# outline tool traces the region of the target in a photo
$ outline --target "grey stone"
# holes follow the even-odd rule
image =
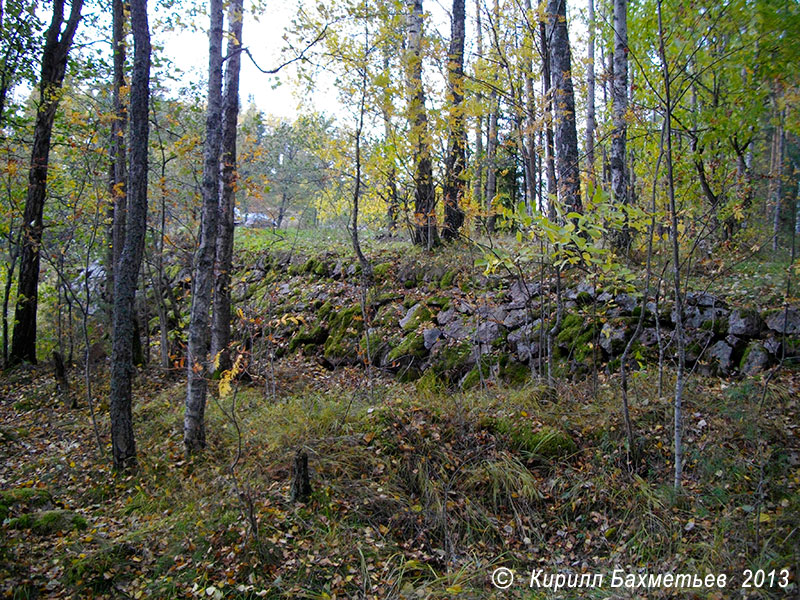
[[[541,292],[541,287],[537,284],[531,283],[523,284],[519,281],[515,281],[508,290],[511,297],[511,303],[516,307],[522,307],[531,302],[534,298],[539,296]]]
[[[539,336],[539,332],[538,327],[541,321],[537,320],[534,324],[529,324],[509,333],[507,340],[508,344],[517,355],[520,361],[526,362],[532,357],[538,356],[540,351]]]
[[[800,307],[789,307],[785,310],[779,310],[771,313],[766,316],[765,320],[767,327],[773,331],[780,333],[792,334],[796,334],[800,333]]]
[[[454,318],[444,326],[443,331],[444,336],[450,339],[454,339],[459,341],[471,338],[474,328],[466,324],[462,318]]]
[[[636,299],[632,296],[625,293],[621,293],[615,297],[614,301],[617,306],[622,312],[624,314],[630,315],[638,304]]]
[[[440,311],[436,316],[436,321],[439,325],[443,326],[447,324],[454,318],[455,314],[455,309],[451,307],[443,311]]]
[[[500,338],[501,333],[499,324],[493,321],[485,321],[480,323],[477,329],[476,336],[476,340],[481,343],[487,345],[491,345]]]
[[[514,329],[524,324],[524,323],[531,318],[527,309],[514,309],[509,311],[503,321],[504,326],[509,329]]]
[[[686,293],[686,304],[691,305],[695,305],[701,307],[714,307],[716,306],[721,307],[725,305],[720,299],[706,292],[693,292],[691,291]]]
[[[757,337],[760,333],[763,327],[763,322],[758,312],[753,309],[734,309],[731,313],[728,320],[728,332],[733,335],[748,337]]]
[[[746,351],[741,367],[741,371],[747,375],[754,375],[762,371],[768,367],[770,363],[770,358],[768,352],[760,342],[752,342]]]
[[[602,328],[599,337],[599,344],[608,355],[613,356],[622,352],[627,342],[628,327],[624,325],[613,324],[612,322],[605,322]]]
[[[423,330],[423,336],[424,346],[427,350],[431,350],[431,349],[437,341],[442,335],[442,331],[437,328],[432,328]]]
[[[729,374],[733,366],[733,348],[725,341],[720,340],[712,345],[708,351],[708,356],[712,363],[713,372],[721,375],[725,375]]]
[[[658,341],[658,337],[655,328],[643,328],[640,334],[638,342],[646,347],[653,347],[657,345]]]

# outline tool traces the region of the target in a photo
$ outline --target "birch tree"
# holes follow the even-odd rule
[[[219,214],[220,155],[222,131],[222,66],[223,0],[210,0],[209,62],[208,92],[202,188],[202,208],[199,244],[194,257],[192,284],[192,293],[187,350],[187,367],[188,377],[184,421],[184,444],[187,455],[205,448],[206,443],[205,428],[205,413],[207,386],[207,377],[209,370],[209,326],[216,244]]]

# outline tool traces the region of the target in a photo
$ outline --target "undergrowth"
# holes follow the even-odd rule
[[[3,592],[12,597],[24,590],[49,597],[257,598],[471,598],[500,597],[488,578],[498,565],[529,574],[532,569],[610,574],[615,567],[634,571],[724,573],[740,584],[742,569],[797,569],[798,471],[796,373],[774,378],[762,403],[760,381],[693,380],[686,397],[687,482],[679,497],[671,487],[671,410],[669,398],[657,398],[655,373],[638,372],[632,384],[632,416],[641,445],[640,462],[631,465],[625,446],[616,381],[602,379],[595,398],[587,384],[529,385],[516,389],[497,387],[461,394],[417,393],[392,381],[376,380],[364,386],[363,373],[344,369],[340,380],[302,387],[279,399],[266,398],[261,387],[240,387],[235,396],[244,453],[233,474],[230,469],[239,441],[234,427],[213,401],[208,404],[208,448],[201,456],[186,462],[181,443],[183,383],[141,379],[135,417],[140,458],[138,471],[126,476],[111,473],[107,459],[94,453],[87,409],[69,412],[43,393],[25,410],[3,401],[1,429],[20,440],[3,446],[2,480],[6,516],[0,559]],[[53,507],[73,511],[88,528],[66,527],[57,533],[8,526],[10,520]],[[297,449],[308,453],[313,493],[307,504],[290,503],[291,463]],[[566,598],[562,593],[536,596],[521,583],[502,593],[503,597]],[[28,385],[45,389],[52,381],[37,371]],[[759,597],[785,597],[785,590],[761,590]],[[713,589],[693,592],[704,598],[723,598]],[[245,516],[248,504],[253,507],[258,531]],[[106,413],[100,416],[104,434],[109,430]],[[563,443],[542,445],[557,434]]]

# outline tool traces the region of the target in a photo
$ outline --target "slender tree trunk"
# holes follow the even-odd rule
[[[126,45],[124,32],[125,28],[123,0],[112,0],[112,41],[113,63],[113,100],[114,118],[111,124],[111,140],[110,189],[111,202],[109,208],[111,226],[107,274],[107,289],[113,292],[115,267],[121,256],[125,233],[127,195],[126,190],[126,149],[127,109],[126,100],[123,96],[123,90],[126,85],[125,76]],[[113,301],[112,294],[108,294],[109,298]]]
[[[27,361],[36,364],[36,345],[39,271],[40,267],[40,251],[43,229],[43,218],[52,130],[56,112],[61,96],[69,52],[80,18],[82,0],[72,0],[69,19],[64,24],[64,0],[54,0],[52,20],[46,34],[41,64],[40,101],[37,111],[30,165],[28,186],[22,226],[20,262],[17,299],[11,351],[8,362],[12,365]]]
[[[384,129],[384,145],[388,167],[386,178],[387,225],[391,233],[397,228],[397,222],[400,210],[396,179],[396,170],[395,166],[396,156],[393,146],[393,131],[390,110],[393,101],[390,89],[387,87],[383,97],[382,114]],[[390,78],[391,69],[390,58],[391,46],[387,44],[383,48],[383,55],[385,75]]]
[[[540,41],[542,57],[542,71],[543,93],[545,100],[546,111],[545,120],[545,155],[548,199],[546,205],[547,215],[550,220],[555,220],[555,202],[557,198],[554,141],[552,122],[553,122],[553,110],[551,82],[550,54],[548,36],[545,22],[540,20],[539,25]]]
[[[555,122],[554,133],[554,140],[556,152],[556,161],[558,200],[565,213],[570,211],[581,212],[582,204],[580,193],[580,185],[574,95],[571,74],[571,57],[566,18],[566,0],[548,0],[547,7],[548,26],[547,31],[550,42],[551,73],[553,92],[552,98],[553,116]]]
[[[202,194],[203,198],[199,244],[194,258],[191,303],[187,350],[188,383],[184,421],[184,444],[187,455],[202,449],[206,444],[204,413],[206,402],[209,344],[209,326],[218,219],[218,210],[222,116],[222,68],[223,0],[210,0],[208,103],[207,110]]]
[[[595,174],[594,167],[595,163],[594,146],[594,139],[596,126],[595,105],[595,27],[594,0],[588,0],[588,54],[587,77],[587,114],[585,140],[587,164],[587,170],[589,178],[593,185],[595,184]]]
[[[362,251],[359,239],[359,206],[361,191],[362,166],[361,161],[361,140],[366,108],[367,84],[367,70],[365,66],[362,72],[361,95],[359,107],[359,115],[355,135],[355,178],[353,194],[353,208],[351,216],[351,239],[354,251],[361,266],[363,281],[369,281],[372,276],[372,268]],[[365,31],[365,57],[368,51],[368,35]]]
[[[783,168],[785,148],[785,133],[784,128],[785,108],[779,113],[779,122],[775,134],[775,164],[772,176],[771,186],[772,188],[771,200],[773,208],[773,233],[772,246],[773,252],[777,251],[779,243],[778,239],[780,224],[780,217],[781,203],[783,191]]]
[[[658,0],[657,7],[659,42],[659,52],[662,65],[662,74],[664,85],[665,119],[666,161],[669,205],[671,225],[670,237],[671,241],[674,297],[674,307],[676,318],[674,333],[678,357],[674,399],[674,430],[673,434],[674,452],[674,489],[680,490],[682,483],[683,449],[682,440],[682,402],[684,383],[685,359],[683,318],[682,309],[683,304],[680,277],[680,261],[678,223],[674,186],[671,124],[672,115],[671,84],[664,43],[664,34],[662,21],[661,0]]]
[[[528,58],[525,65],[526,120],[525,125],[526,132],[525,139],[528,150],[526,168],[528,178],[527,184],[528,211],[530,215],[537,203],[536,197],[537,179],[536,140],[535,136],[536,126],[535,91],[533,80],[533,49],[535,42],[536,30],[532,26],[528,31],[526,39],[530,45]],[[525,7],[528,23],[535,23],[532,11],[532,5],[531,0],[525,0]]]
[[[626,122],[628,81],[627,12],[627,0],[614,0],[613,8],[614,40],[614,64],[612,88],[612,104],[613,126],[610,161],[611,188],[615,204],[620,208],[628,203],[628,191],[626,167],[626,148],[627,126]],[[625,226],[620,230],[612,232],[612,243],[618,249],[623,249],[628,246],[630,239],[629,229]]]
[[[424,246],[429,249],[438,244],[439,240],[435,209],[435,192],[428,136],[428,122],[425,104],[425,95],[422,77],[422,25],[423,17],[422,0],[406,0],[409,13],[407,21],[408,37],[409,99],[409,116],[415,168],[414,176],[415,190],[415,217],[413,240],[416,245]]]
[[[494,203],[497,192],[497,159],[499,102],[497,90],[498,82],[496,71],[493,71],[492,86],[490,97],[490,112],[488,118],[487,145],[487,171],[486,194],[487,220],[487,229],[490,234],[495,231],[496,217]],[[496,27],[499,20],[499,1],[495,0],[492,9],[493,22],[492,27]],[[494,43],[495,53],[499,54],[499,50]]]
[[[243,17],[243,0],[232,0],[229,6],[229,35],[227,47],[227,63],[225,73],[225,96],[223,102],[221,156],[221,186],[219,200],[219,224],[216,245],[216,269],[214,287],[211,357],[219,356],[218,371],[228,370],[231,365],[229,347],[231,336],[231,293],[230,288],[234,238],[234,216],[237,156],[236,141],[239,106],[239,76],[241,61],[241,45]]]
[[[483,208],[484,202],[484,194],[483,171],[485,158],[484,153],[483,137],[484,119],[483,112],[477,114],[475,136],[476,136],[475,157],[475,163],[476,167],[475,172],[474,199],[476,206]],[[477,56],[478,60],[483,57],[483,44],[481,10],[481,0],[475,0],[476,20]],[[483,95],[478,91],[476,98],[478,107],[483,107]]]
[[[116,469],[123,470],[136,466],[136,449],[132,421],[132,403],[131,390],[134,371],[133,358],[136,286],[143,253],[147,219],[147,190],[148,166],[150,43],[146,0],[131,0],[131,25],[134,42],[134,59],[130,95],[130,158],[127,219],[123,248],[115,270],[114,291],[114,324],[112,334],[112,352],[110,398],[110,410],[113,464]]]
[[[464,220],[464,213],[461,207],[464,191],[464,182],[463,175],[466,157],[465,153],[467,138],[463,112],[464,58],[465,26],[465,0],[453,0],[450,45],[448,55],[448,79],[450,99],[450,137],[445,166],[444,201],[444,223],[442,237],[449,240],[456,238]]]

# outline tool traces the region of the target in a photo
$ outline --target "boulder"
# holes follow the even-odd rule
[[[479,343],[490,346],[501,337],[501,332],[500,325],[494,321],[484,321],[478,325],[476,333],[476,339]]]
[[[530,283],[524,284],[519,281],[515,281],[508,290],[511,298],[511,304],[517,308],[524,307],[536,297],[541,294],[541,288],[538,284]]]
[[[461,317],[455,317],[448,322],[443,329],[443,333],[446,338],[461,341],[471,338],[474,330],[472,326],[467,324]]]
[[[768,367],[770,363],[770,357],[768,352],[760,342],[752,342],[745,351],[740,364],[740,370],[747,375],[754,375]]]
[[[428,351],[433,347],[436,342],[442,335],[442,331],[437,328],[430,328],[423,331],[423,336],[424,346]]]
[[[439,312],[436,316],[436,321],[440,326],[444,326],[448,324],[452,320],[455,315],[455,309],[451,307],[445,310]]]
[[[757,337],[760,333],[763,327],[763,322],[757,311],[753,309],[743,308],[741,309],[734,309],[731,313],[728,320],[728,333],[733,335],[747,337]]]
[[[800,307],[789,307],[785,311],[782,309],[769,312],[765,317],[766,324],[769,329],[778,333],[795,334],[800,333]]]
[[[726,341],[720,340],[713,344],[709,349],[707,354],[711,364],[711,372],[720,375],[726,375],[730,373],[733,367],[733,356],[734,350]]]
[[[626,345],[629,332],[629,328],[627,324],[614,323],[609,321],[604,324],[601,330],[599,338],[599,344],[604,351],[610,356],[614,356],[622,353]]]

